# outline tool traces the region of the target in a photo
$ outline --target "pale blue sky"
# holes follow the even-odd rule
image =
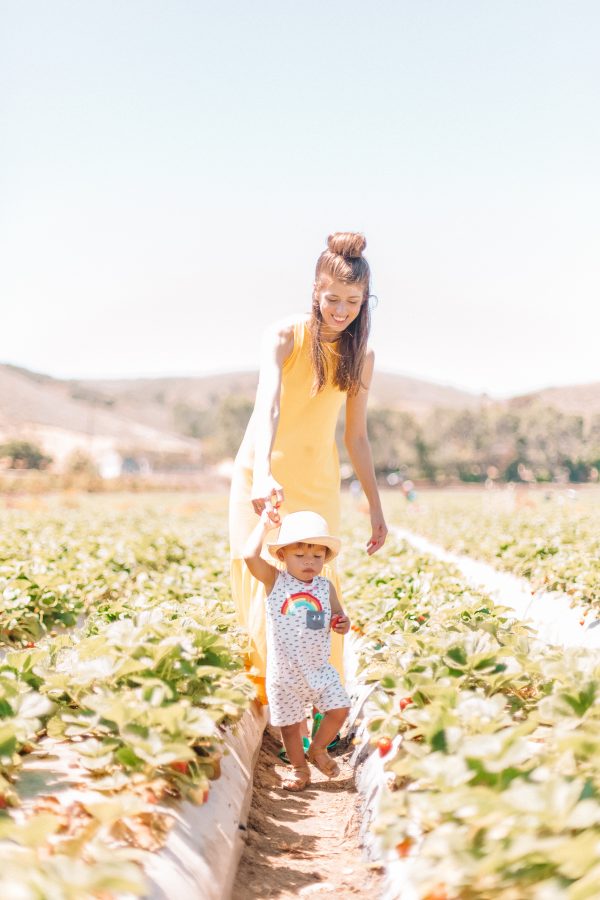
[[[364,230],[379,305],[374,314],[373,342],[379,367],[500,395],[552,384],[600,380],[600,169],[600,5],[594,0],[453,0],[379,2],[262,0],[230,2],[112,0],[0,2],[0,360],[63,376],[191,374],[257,366],[260,333],[273,318],[309,307],[314,264],[330,230]]]

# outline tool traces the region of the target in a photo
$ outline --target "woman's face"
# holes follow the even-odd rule
[[[324,337],[334,338],[347,328],[358,316],[364,299],[364,285],[360,283],[348,283],[337,280],[326,274],[322,274],[315,288],[317,298],[324,325]]]

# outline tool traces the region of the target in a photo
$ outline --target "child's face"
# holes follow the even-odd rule
[[[326,561],[327,548],[321,545],[298,542],[281,548],[278,552],[279,557],[285,563],[287,571],[293,576],[303,581],[310,582],[315,576],[320,574]]]

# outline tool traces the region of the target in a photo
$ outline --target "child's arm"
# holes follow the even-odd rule
[[[336,616],[337,618],[335,622],[334,621],[333,629],[336,633],[345,634],[350,630],[350,619],[347,617],[342,608],[334,585],[330,581],[330,602],[332,617],[332,622]]]
[[[276,509],[264,509],[257,524],[249,536],[243,548],[243,557],[252,575],[263,583],[268,595],[273,587],[279,570],[265,560],[260,555],[265,537],[268,531],[280,523],[279,515]]]

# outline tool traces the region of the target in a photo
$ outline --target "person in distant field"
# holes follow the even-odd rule
[[[229,506],[229,525],[231,564],[231,587],[239,621],[249,634],[251,646],[245,663],[263,704],[268,702],[265,681],[266,665],[265,586],[250,570],[243,557],[244,544],[267,505],[279,507],[282,516],[301,510],[312,510],[324,517],[335,535],[340,529],[340,474],[335,432],[340,408],[345,404],[345,444],[356,476],[362,486],[369,508],[371,532],[366,548],[369,555],[379,550],[386,539],[387,529],[378,492],[367,431],[367,400],[374,367],[374,353],[367,347],[370,325],[370,268],[362,254],[367,243],[361,233],[338,233],[329,236],[327,249],[317,259],[311,314],[292,316],[269,327],[262,342],[259,381],[254,409],[234,463]],[[331,660],[343,679],[343,636],[333,632]],[[326,561],[322,574],[331,580],[340,599],[341,590],[335,566]]]
[[[349,712],[350,700],[335,669],[328,661],[330,650],[330,629],[341,636],[349,631],[350,623],[341,606],[333,583],[320,574],[326,562],[330,562],[339,552],[340,540],[330,535],[326,521],[313,511],[296,511],[281,520],[277,509],[266,507],[244,546],[244,559],[252,575],[264,585],[266,596],[264,603],[266,616],[267,654],[266,684],[271,724],[280,727],[285,748],[292,770],[283,780],[282,787],[291,791],[302,791],[310,782],[309,762],[330,778],[340,773],[337,764],[327,753],[327,744],[338,733]],[[310,706],[319,709],[324,716],[305,756],[302,738],[307,712]],[[265,543],[269,553],[285,567],[281,570],[261,557],[267,532],[279,523],[280,527],[276,540]]]

